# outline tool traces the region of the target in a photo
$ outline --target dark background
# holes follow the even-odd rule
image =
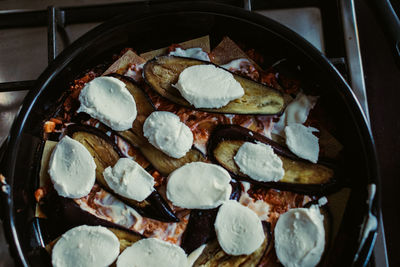
[[[393,57],[393,51],[389,41],[382,30],[384,26],[378,22],[376,15],[373,8],[367,4],[367,0],[355,0],[359,32],[361,50],[365,74],[365,78],[372,130],[375,140],[380,165],[381,181],[381,199],[388,252],[390,266],[400,266],[399,246],[396,246],[396,240],[400,241],[400,211],[397,198],[400,193],[400,117],[400,66],[397,65]],[[396,7],[400,6],[400,0],[392,0]]]

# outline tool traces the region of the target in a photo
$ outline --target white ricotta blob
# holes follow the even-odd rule
[[[251,62],[248,59],[244,58],[241,58],[233,60],[226,64],[219,66],[227,70],[231,71],[235,71],[240,70],[242,65],[246,64],[250,64],[251,66]]]
[[[142,201],[146,199],[154,190],[154,178],[134,160],[126,158],[120,158],[117,163],[113,167],[109,166],[103,171],[103,175],[106,182],[109,187],[116,193],[121,196],[138,201]]]
[[[114,262],[118,257],[120,244],[118,239],[113,232],[102,226],[92,226],[82,225],[65,232],[55,245],[52,251],[52,265],[55,267],[66,267],[70,266],[72,267],[79,266],[92,267],[108,266]]]
[[[193,142],[193,135],[189,127],[180,121],[179,117],[173,113],[165,111],[157,111],[150,114],[144,123],[143,128],[144,135],[151,144],[169,156],[176,158],[181,158],[191,149]]]
[[[219,108],[225,106],[231,101],[239,98],[244,95],[244,91],[240,83],[235,80],[233,75],[224,69],[215,67],[216,66],[209,64],[211,65],[197,65],[186,68],[180,73],[178,81],[175,86],[186,100],[197,108]]]
[[[292,123],[296,123],[303,124],[307,119],[310,111],[315,105],[318,99],[318,96],[309,96],[304,94],[300,92],[292,102],[288,104],[278,122],[274,124],[273,133],[280,135],[283,135],[284,127]]]
[[[65,135],[55,147],[50,158],[48,172],[55,189],[60,196],[71,198],[80,198],[89,194],[95,182],[95,173],[96,165],[92,156],[86,148],[79,142]]]
[[[229,199],[232,189],[230,184],[231,178],[228,172],[220,166],[214,164],[199,162],[193,162],[184,165],[171,173],[168,178],[166,195],[168,199],[176,206],[191,209],[208,209],[215,208],[222,204],[225,201]]]
[[[210,59],[207,53],[202,50],[202,48],[193,48],[183,49],[178,47],[173,51],[170,52],[169,55],[176,56],[184,57],[188,58],[192,58],[205,61],[210,61]]]
[[[249,255],[259,248],[264,241],[265,237],[261,221],[255,213],[250,209],[233,200],[228,200],[219,209],[215,223],[215,229],[218,241],[221,247],[227,254],[234,255]]]
[[[318,132],[318,130],[312,127],[307,127],[301,124],[294,123],[289,125],[285,127],[286,143],[289,149],[295,154],[299,157],[308,160],[313,163],[317,163],[319,154],[319,149],[318,138],[312,132]]]
[[[325,245],[325,232],[323,222],[324,218],[320,213],[318,206],[313,206],[309,209],[303,208],[295,208],[288,211],[280,216],[274,229],[275,243],[275,248],[278,259],[285,267],[311,267],[316,266],[319,262],[323,253]]]
[[[171,243],[154,238],[146,238],[148,239],[143,239],[136,242],[131,246],[125,249],[118,258],[117,263],[117,267],[150,267],[154,266],[171,267],[187,267],[188,262],[187,257],[183,249],[176,245]]]
[[[136,103],[132,95],[131,95],[123,82],[113,77],[98,77],[87,83],[80,93],[79,98],[80,106],[77,112],[84,112],[97,119],[114,130],[118,131],[122,131],[130,129],[137,115]]]
[[[275,154],[271,146],[261,143],[257,143],[245,142],[239,149],[234,158],[235,163],[239,166],[240,171],[255,180],[265,182],[276,182],[282,179],[284,175],[284,172],[282,160]]]

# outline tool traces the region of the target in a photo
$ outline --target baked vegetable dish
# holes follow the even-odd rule
[[[341,171],[340,162],[343,146],[335,137],[335,129],[317,91],[308,87],[297,73],[301,69],[285,58],[270,66],[265,66],[263,55],[226,37],[211,49],[208,35],[199,38],[140,54],[129,48],[114,56],[112,64],[96,66],[71,83],[58,108],[43,125],[44,142],[40,171],[40,187],[34,192],[37,203],[36,216],[48,222],[51,227],[50,239],[46,247],[53,266],[311,266],[324,265],[325,256],[337,231],[349,192],[341,187]]]

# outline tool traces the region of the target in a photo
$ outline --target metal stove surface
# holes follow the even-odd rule
[[[0,29],[0,83],[18,81],[33,80],[37,78],[47,65],[47,27],[35,27],[37,28]],[[258,10],[257,12],[276,20],[291,28],[309,41],[321,51],[325,52],[325,46],[322,26],[321,13],[318,8],[303,8],[264,10]],[[27,92],[26,90],[15,92],[0,92],[0,145],[3,143],[7,136],[13,121]],[[31,9],[45,9],[51,5],[65,6],[109,3],[105,0],[87,0],[39,1],[19,0],[21,1],[0,0],[0,10]],[[360,59],[356,58],[353,62],[349,62],[349,68],[357,68],[357,63],[361,77],[354,77],[351,84],[367,113],[366,95]],[[71,42],[75,40],[83,34],[99,23],[87,23],[85,24],[70,25],[65,28],[68,36]],[[0,224],[0,266],[13,266],[13,263],[9,255],[4,238],[3,228]],[[353,29],[346,33],[356,40],[356,29]],[[57,45],[58,52],[62,50],[64,46],[60,41]],[[248,10],[252,6],[247,6]],[[352,49],[350,46],[347,50]]]

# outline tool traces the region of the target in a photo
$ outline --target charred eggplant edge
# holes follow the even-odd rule
[[[245,76],[231,72],[225,69],[218,65],[211,62],[201,60],[176,56],[168,56],[159,56],[147,61],[143,67],[142,75],[145,82],[152,90],[162,97],[174,103],[179,105],[193,110],[197,110],[205,112],[221,114],[226,114],[249,115],[275,115],[279,116],[283,113],[286,107],[286,103],[283,96],[283,93],[276,89],[257,82]],[[245,112],[241,113],[235,112],[229,112],[225,110],[221,110],[221,108],[195,108],[182,97],[180,97],[183,102],[179,103],[169,98],[158,91],[151,83],[148,79],[146,72],[150,65],[158,60],[163,57],[178,58],[186,60],[191,60],[200,62],[202,63],[197,65],[205,64],[210,65],[214,65],[214,66],[230,73],[234,76],[236,76],[247,81],[258,84],[271,90],[281,96],[282,100],[282,106],[279,112],[271,113],[267,113]]]
[[[259,141],[267,144],[271,146],[276,154],[283,156],[295,161],[305,162],[311,164],[311,163],[298,157],[286,148],[260,134],[243,127],[236,125],[218,125],[211,134],[211,135],[207,144],[207,152],[211,161],[221,165],[215,157],[213,152],[221,141],[232,140],[237,140],[254,143],[254,142]],[[339,169],[334,162],[326,159],[321,159],[317,163],[333,170],[334,174],[331,178],[329,182],[322,184],[301,184],[282,182],[261,182],[233,173],[231,170],[227,169],[231,176],[239,180],[243,180],[268,188],[290,191],[303,194],[320,195],[334,192],[341,188],[341,181],[338,179],[339,175]]]

